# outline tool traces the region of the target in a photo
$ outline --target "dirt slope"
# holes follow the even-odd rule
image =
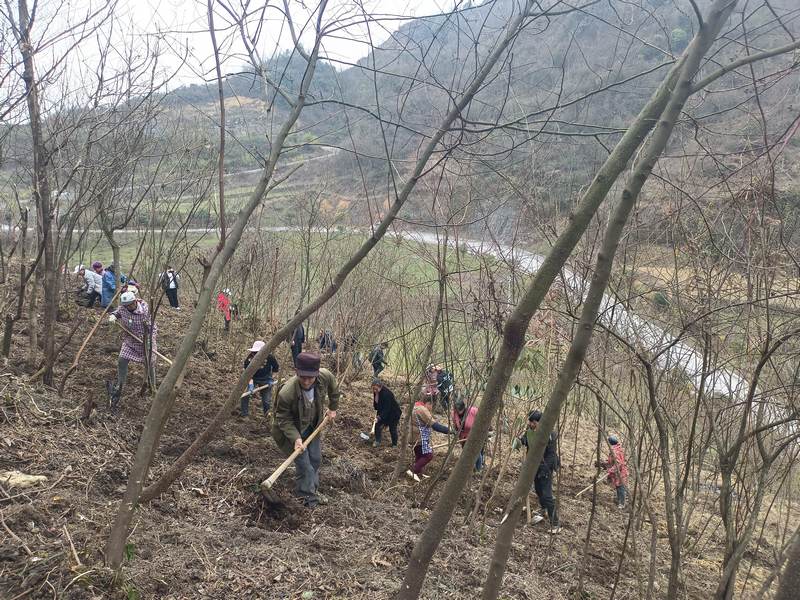
[[[284,460],[269,436],[269,425],[253,402],[249,419],[230,418],[223,432],[167,493],[138,511],[122,578],[112,586],[112,576],[102,565],[102,551],[117,502],[121,497],[148,401],[137,396],[142,372],[133,366],[121,413],[116,419],[101,407],[86,424],[80,421],[80,403],[88,394],[105,404],[102,381],[114,374],[118,336],[104,324],[60,400],[52,390],[27,385],[21,375],[21,351],[0,370],[2,395],[0,419],[0,471],[11,469],[48,476],[48,482],[28,490],[0,489],[3,533],[0,537],[0,598],[389,598],[399,586],[412,545],[430,512],[417,506],[431,480],[418,484],[390,480],[397,451],[386,447],[375,450],[359,441],[358,433],[369,429],[373,414],[367,377],[345,385],[339,420],[323,441],[322,491],[330,497],[330,504],[310,512],[291,498],[292,469],[275,486],[282,503],[268,506],[257,492],[257,484]],[[574,496],[595,475],[593,449],[595,437],[590,423],[580,423],[576,431],[565,426],[561,435],[563,466],[559,476],[558,494],[564,530],[553,538],[543,526],[520,525],[504,583],[504,598],[567,598],[576,585],[578,564],[586,565],[585,598],[607,598],[625,537],[628,513],[614,509],[611,489],[600,486],[592,543],[587,558],[582,555],[592,495]],[[482,511],[476,524],[467,521],[479,480],[476,476],[457,509],[449,533],[436,554],[426,586],[425,598],[475,598],[487,566],[502,508],[517,472],[522,455],[514,456],[481,532]],[[213,326],[206,337],[213,360],[199,350],[193,357],[186,384],[165,432],[153,472],[160,473],[190,442],[216,410],[239,371],[247,338],[214,339]],[[641,532],[630,531],[618,598],[637,594],[637,572],[646,577],[650,526],[646,522]],[[687,597],[706,598],[716,577],[716,565],[707,552],[687,560]],[[170,356],[189,314],[160,311],[160,350]],[[659,582],[663,581],[668,563],[666,538],[659,530]],[[73,339],[63,356],[62,373],[83,340]],[[481,496],[486,501],[499,468],[492,465]],[[444,462],[439,450],[427,473],[436,474]],[[629,552],[634,539],[643,561],[639,566]],[[278,359],[287,375],[288,351],[282,347]],[[22,348],[25,323],[21,323],[15,342]],[[70,323],[61,323],[58,336],[66,335]],[[431,498],[435,503],[441,482]]]

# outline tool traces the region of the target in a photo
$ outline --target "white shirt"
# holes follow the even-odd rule
[[[86,269],[84,277],[87,283],[89,292],[93,288],[96,293],[102,293],[102,275],[95,272],[94,270]],[[90,278],[93,283],[92,285],[89,284]]]
[[[177,281],[180,277],[173,271],[167,271],[160,276],[168,281],[168,289],[177,289]]]
[[[314,400],[314,387],[310,388],[312,389],[306,390],[302,388],[301,389],[306,405],[309,407],[313,404]]]

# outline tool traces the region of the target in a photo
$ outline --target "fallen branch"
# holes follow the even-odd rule
[[[76,566],[79,567],[83,566],[78,555],[72,539],[70,535],[66,524],[64,524],[63,528],[71,549],[74,558],[76,562]]]
[[[74,371],[78,365],[83,352],[111,307],[116,299],[120,292],[118,291],[101,314],[97,321],[97,322],[89,333],[80,347],[70,367],[64,375],[59,385],[58,390],[59,396],[63,397],[65,385],[68,378]]]
[[[5,530],[7,531],[12,538],[16,540],[25,551],[28,556],[33,556],[33,553],[23,540],[18,537],[7,525],[1,511],[0,514],[0,522]]]

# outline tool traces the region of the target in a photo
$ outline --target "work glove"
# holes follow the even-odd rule
[[[117,321],[117,317],[113,314],[108,317],[108,322],[112,324],[113,324]]]
[[[520,439],[515,437],[512,442],[512,449],[514,450],[518,450],[521,448],[522,444],[520,440]]]
[[[251,393],[253,393],[255,389],[255,386],[252,382],[248,384],[248,391]]]

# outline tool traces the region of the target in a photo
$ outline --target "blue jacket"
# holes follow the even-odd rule
[[[111,302],[116,291],[115,273],[110,270],[104,270],[102,277],[103,284],[102,282],[101,306],[104,307],[108,306]],[[126,281],[126,277],[124,274],[119,277],[123,285]]]

